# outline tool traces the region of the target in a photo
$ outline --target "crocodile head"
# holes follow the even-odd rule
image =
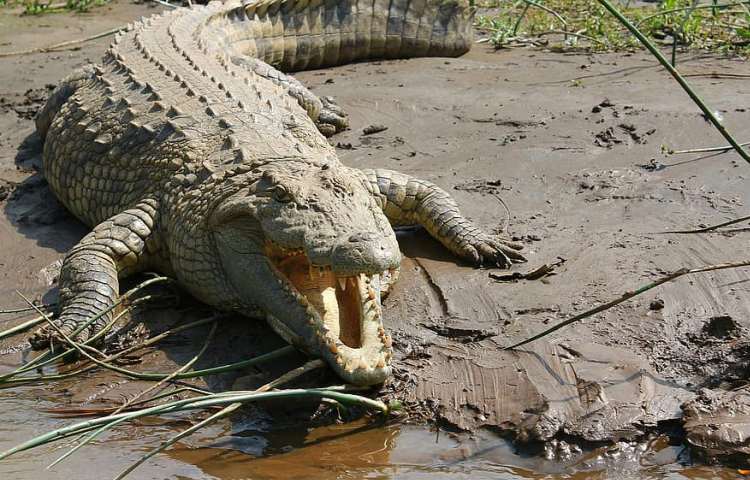
[[[380,289],[399,265],[400,255],[394,231],[356,172],[335,162],[319,164],[277,162],[239,182],[240,187],[215,208],[211,218],[212,230],[227,279],[244,304],[258,306],[265,312],[269,324],[285,339],[310,354],[325,359],[339,376],[352,384],[367,385],[383,382],[390,374],[391,340],[384,330],[381,316]]]

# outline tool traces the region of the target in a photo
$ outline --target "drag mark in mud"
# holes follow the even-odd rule
[[[430,288],[433,296],[441,306],[444,316],[453,316],[448,301],[441,288],[434,280],[432,276],[428,270],[419,259],[415,257],[413,260],[417,266],[418,272],[425,282]]]

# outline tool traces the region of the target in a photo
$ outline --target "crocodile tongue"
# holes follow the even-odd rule
[[[361,328],[362,318],[359,282],[359,277],[338,277],[328,268],[310,267],[304,255],[295,255],[280,262],[277,267],[318,312],[330,335],[339,340],[345,345],[351,348],[358,348],[362,346],[362,339]]]

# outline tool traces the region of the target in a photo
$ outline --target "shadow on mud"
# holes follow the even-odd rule
[[[33,133],[24,139],[17,151],[15,161],[18,170],[35,173],[15,186],[4,207],[6,215],[21,234],[33,240],[40,246],[53,249],[64,254],[87,233],[88,228],[72,216],[57,199],[50,190],[42,172],[42,144],[37,134]]]

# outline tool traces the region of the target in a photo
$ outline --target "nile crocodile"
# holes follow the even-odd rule
[[[470,49],[472,10],[463,0],[253,0],[248,3],[220,3],[182,8],[138,21],[118,34],[99,65],[86,66],[61,82],[37,118],[37,131],[44,140],[44,172],[52,191],[75,216],[94,228],[65,256],[60,277],[60,311],[56,330],[42,329],[31,340],[37,349],[72,335],[80,342],[90,338],[112,319],[109,313],[83,329],[86,322],[116,303],[120,278],[146,269],[163,272],[204,303],[255,318],[265,318],[277,333],[307,353],[324,359],[344,381],[365,385],[383,382],[391,371],[392,347],[382,323],[380,296],[396,278],[401,256],[392,226],[421,225],[456,255],[475,264],[507,265],[523,258],[514,243],[486,234],[461,215],[455,201],[434,184],[389,170],[359,170],[343,166],[325,136],[346,128],[346,115],[329,99],[320,99],[283,72],[317,68],[365,59],[428,56],[457,56]]]

